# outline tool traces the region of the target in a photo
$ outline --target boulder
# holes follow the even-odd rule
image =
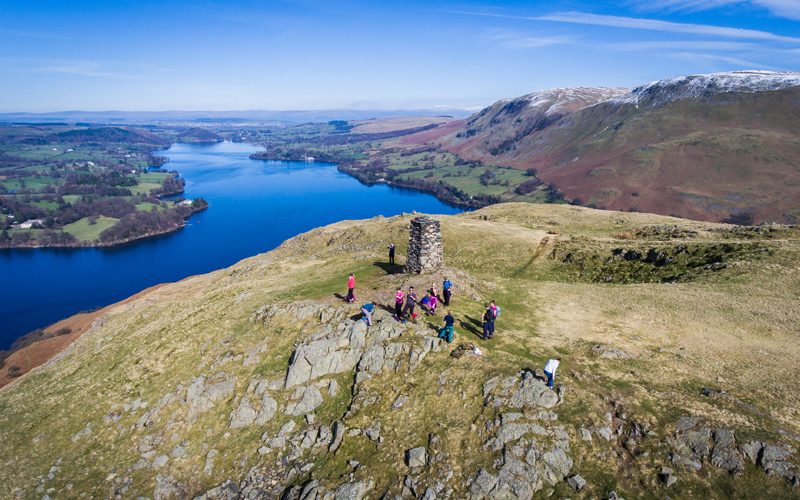
[[[580,475],[576,474],[576,475],[571,476],[566,479],[567,484],[575,491],[579,491],[585,487],[587,483],[585,479],[583,479]]]
[[[497,477],[491,474],[484,469],[480,469],[470,485],[470,493],[475,497],[481,498],[489,495],[497,484]]]
[[[323,398],[318,388],[310,385],[305,387],[297,387],[286,406],[285,413],[292,416],[300,416],[312,412],[324,402]]]
[[[724,469],[730,473],[736,475],[741,474],[744,470],[744,461],[736,447],[735,437],[733,431],[729,429],[717,429],[714,433],[714,447],[711,456],[711,462],[714,466]]]
[[[406,451],[406,463],[410,468],[418,467],[422,467],[426,465],[428,460],[427,453],[427,449],[423,447],[418,447]]]
[[[333,437],[329,449],[330,452],[334,452],[340,447],[343,440],[345,429],[344,424],[340,421],[336,421],[332,426],[332,433]]]
[[[189,421],[193,421],[197,416],[211,409],[217,402],[226,400],[232,396],[235,388],[236,381],[236,377],[231,377],[225,373],[219,373],[207,379],[203,376],[197,378],[192,382],[187,390],[186,397],[186,402],[188,406],[188,415]]]
[[[340,373],[352,370],[358,362],[362,354],[366,340],[366,324],[362,321],[357,321],[349,327],[343,325],[337,330],[325,330],[318,335],[314,335],[308,340],[298,346],[291,359],[284,386],[288,389],[321,377],[330,374]]]

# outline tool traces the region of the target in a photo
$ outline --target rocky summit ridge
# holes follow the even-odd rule
[[[570,498],[743,497],[798,498],[798,450],[800,446],[797,330],[800,234],[791,226],[742,227],[565,206],[505,204],[455,216],[435,216],[441,225],[445,268],[432,274],[406,274],[384,262],[385,245],[394,240],[402,263],[412,215],[343,222],[298,235],[271,252],[245,260],[229,268],[167,285],[109,309],[61,355],[0,390],[0,498],[253,498],[322,499],[395,498]],[[450,345],[436,337],[441,318],[422,315],[415,322],[397,323],[389,310],[395,287],[425,289],[447,277],[455,283],[456,340]],[[494,340],[479,340],[481,308],[490,297],[503,307]],[[554,391],[547,387],[541,367],[554,356],[562,357]],[[346,304],[340,297],[348,273],[355,272],[357,304]],[[373,299],[379,303],[370,328],[360,319],[359,304]]]

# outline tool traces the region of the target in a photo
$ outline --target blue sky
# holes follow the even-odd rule
[[[600,2],[561,0],[517,2],[465,1],[345,2],[308,0],[262,1],[37,0],[4,0],[0,5],[0,111],[121,110],[204,110],[458,107],[480,107],[499,99],[547,88],[579,85],[630,86],[677,75],[743,69],[800,70],[800,0],[623,0]]]

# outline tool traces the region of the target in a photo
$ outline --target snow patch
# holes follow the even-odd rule
[[[800,86],[800,72],[746,71],[728,72],[683,76],[665,80],[651,82],[634,89],[627,95],[611,98],[610,102],[636,104],[646,103],[654,105],[659,105],[678,100],[690,98],[696,98],[712,94],[731,92],[753,93],[765,91],[774,91],[796,86]]]

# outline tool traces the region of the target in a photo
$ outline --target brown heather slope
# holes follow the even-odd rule
[[[145,297],[150,293],[165,285],[161,284],[150,287],[119,302],[90,312],[80,313],[59,321],[43,329],[44,337],[20,348],[13,350],[4,360],[3,365],[0,369],[0,388],[19,379],[27,373],[50,360],[60,353],[83,334],[92,328],[102,326],[102,317],[114,311],[117,307]],[[56,332],[69,330],[68,334],[60,334]],[[14,375],[11,374],[12,367],[16,367]]]
[[[667,99],[645,95],[639,102],[613,99],[593,105],[586,99],[577,102],[571,94],[556,113],[550,112],[552,101],[531,107],[532,96],[497,103],[472,116],[460,128],[444,127],[405,138],[404,143],[430,143],[439,145],[465,159],[478,160],[486,164],[535,169],[543,181],[559,189],[567,199],[578,204],[623,211],[638,211],[674,215],[698,220],[796,223],[800,217],[800,88],[796,86],[775,90],[743,91],[708,90],[701,94]],[[577,109],[576,103],[589,103]]]

